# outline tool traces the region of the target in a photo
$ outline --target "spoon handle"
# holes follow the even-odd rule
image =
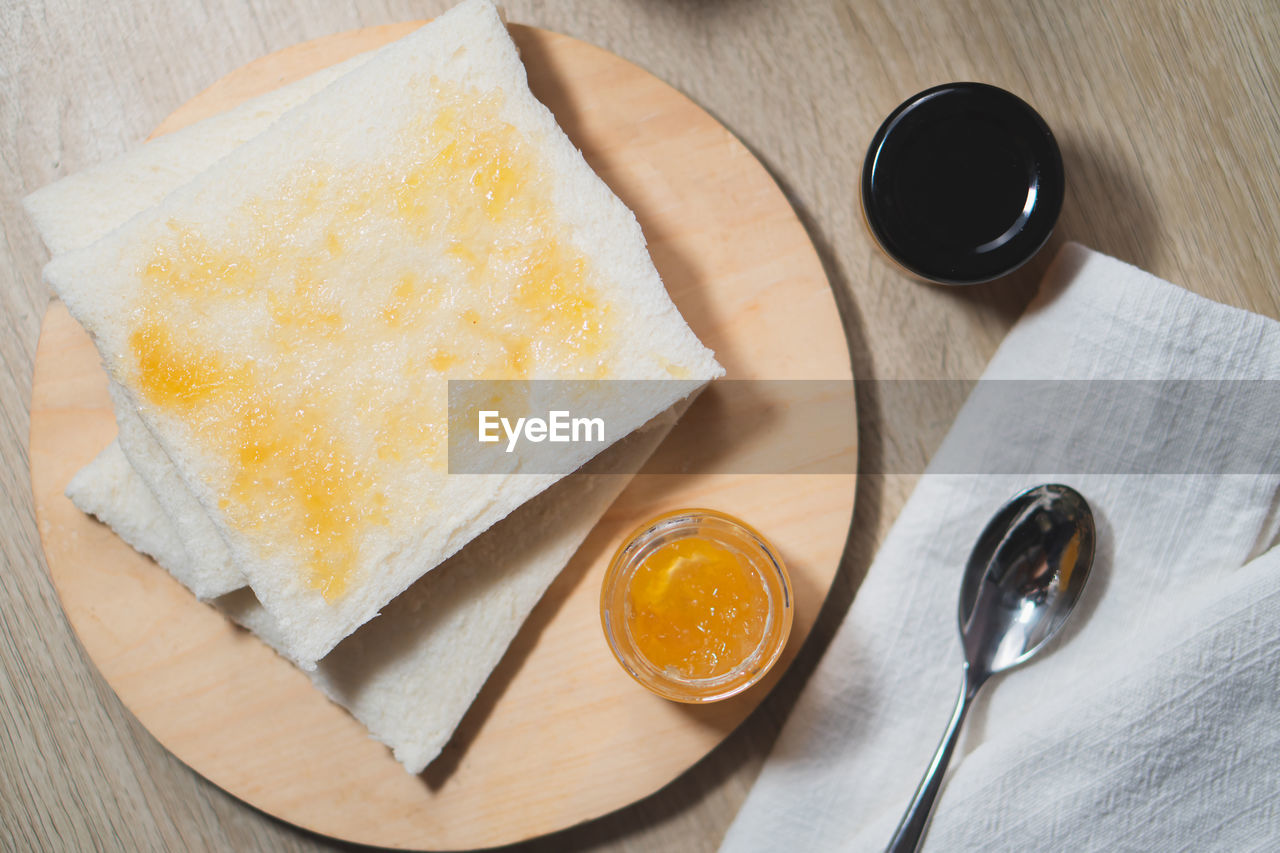
[[[921,782],[885,853],[914,853],[920,846],[949,762],[970,704],[982,682],[971,679],[967,666],[961,691],[947,729]]]

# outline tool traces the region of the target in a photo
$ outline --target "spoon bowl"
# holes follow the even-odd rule
[[[970,555],[961,585],[958,613],[967,666],[974,675],[978,669],[990,676],[1028,660],[1059,630],[1078,601],[1093,562],[1096,532],[1092,513],[1085,499],[1075,490],[1060,484],[1045,484],[1020,493],[997,512],[981,534]]]
[[[965,659],[963,684],[949,727],[888,848],[889,853],[905,853],[918,849],[967,711],[978,690],[989,677],[1029,660],[1058,632],[1077,603],[1094,561],[1096,532],[1092,512],[1084,498],[1072,488],[1059,484],[1044,484],[1017,494],[994,515],[979,537],[966,564],[959,597],[958,618]]]

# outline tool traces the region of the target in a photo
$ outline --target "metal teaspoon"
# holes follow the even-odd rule
[[[1024,491],[1005,504],[989,522],[973,548],[965,570],[959,597],[959,625],[965,659],[963,687],[944,737],[887,849],[888,853],[905,853],[919,849],[946,769],[971,702],[987,678],[1029,660],[1058,631],[1077,602],[1094,560],[1095,529],[1092,511],[1083,497],[1075,490],[1060,484],[1046,484]]]

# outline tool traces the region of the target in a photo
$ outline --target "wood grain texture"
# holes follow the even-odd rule
[[[678,470],[714,455],[714,468],[680,476],[642,475],[631,481],[536,608],[440,757],[420,779],[409,775],[354,719],[327,700],[295,669],[76,509],[63,493],[72,475],[112,440],[116,430],[96,349],[59,301],[52,303],[43,323],[35,364],[29,446],[36,515],[51,577],[67,616],[86,651],[125,705],[163,745],[199,773],[262,811],[324,835],[386,847],[466,849],[525,840],[599,816],[651,794],[709,752],[755,708],[801,647],[837,570],[849,527],[855,491],[856,426],[845,337],[828,282],[805,231],[767,172],[734,137],[692,102],[640,68],[583,41],[516,24],[511,27],[535,96],[549,108],[594,169],[635,211],[667,290],[689,324],[726,367],[726,379],[846,379],[821,422],[848,429],[816,459],[793,458],[810,473],[752,474],[741,456],[759,439],[752,433],[707,449],[701,436],[731,436],[745,419],[718,385],[701,395],[684,418],[699,430],[676,429],[658,451]],[[764,684],[724,702],[694,707],[664,701],[636,686],[615,663],[600,632],[599,592],[608,561],[630,531],[658,514],[689,506],[716,506],[764,529],[790,569],[794,607],[792,640]],[[160,126],[167,131],[222,111],[245,98],[408,33],[410,24],[348,32],[287,48],[242,67],[182,106]],[[751,408],[776,425],[784,405],[815,413],[806,403],[802,383],[781,399],[759,385]]]
[[[908,283],[881,259],[862,230],[855,192],[863,151],[880,119],[903,98],[931,84],[965,77],[1004,85],[1037,106],[1062,141],[1068,177],[1066,206],[1055,240],[1076,239],[1221,301],[1280,317],[1280,7],[1273,0],[1168,2],[845,0],[566,0],[557,3],[510,0],[509,18],[577,36],[636,62],[686,93],[738,135],[772,170],[808,226],[836,290],[859,378],[975,377],[1025,303],[1049,253],[1011,279],[961,291]],[[179,849],[312,850],[334,846],[248,809],[180,765],[131,718],[83,656],[63,617],[43,567],[27,481],[26,439],[33,354],[47,294],[38,276],[46,255],[17,204],[22,195],[58,177],[129,149],[186,99],[232,69],[275,49],[333,32],[431,16],[447,2],[248,0],[103,3],[86,0],[21,0],[0,5],[0,218],[4,235],[0,306],[11,333],[0,337],[0,476],[7,498],[0,511],[0,849]],[[782,683],[755,714],[706,759],[655,796],[607,817],[528,845],[529,850],[714,851],[787,712],[912,484],[912,477],[862,476],[844,569],[810,640]],[[859,449],[863,471],[910,470],[931,451],[908,432],[883,433],[875,386],[859,389]]]

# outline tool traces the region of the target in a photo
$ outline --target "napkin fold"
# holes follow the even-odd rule
[[[1114,259],[1070,243],[1055,258],[1034,301],[1005,339],[886,538],[837,634],[791,713],[757,781],[724,840],[722,851],[884,849],[946,726],[960,685],[962,660],[956,614],[961,571],[981,528],[1000,505],[1020,490],[1045,481],[1066,482],[1088,498],[1098,523],[1097,561],[1079,606],[1062,632],[1031,664],[990,680],[972,708],[926,838],[925,851],[1275,850],[1280,837],[1280,549],[1275,548],[1280,522],[1280,323],[1204,299]]]

